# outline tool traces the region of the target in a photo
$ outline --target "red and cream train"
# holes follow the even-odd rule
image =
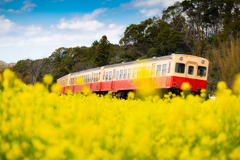
[[[71,73],[65,76],[58,79],[57,83],[63,86],[62,94],[66,93],[66,91],[70,89],[74,93],[78,92],[82,92],[83,86],[87,86],[91,88],[92,92],[99,93],[106,93],[110,91],[119,95],[128,93],[129,91],[133,91],[139,88],[133,81],[138,78],[139,70],[144,69],[149,72],[149,77],[152,84],[156,89],[164,89],[175,92],[179,91],[183,82],[188,82],[191,86],[191,92],[199,93],[201,89],[206,89],[208,69],[209,61],[205,58],[189,55],[175,54],[171,54],[171,55],[159,57],[155,57],[148,59],[129,62],[123,62],[118,64],[108,65],[91,69],[85,70],[79,72]],[[84,81],[83,85],[77,85],[76,81],[78,77],[82,77]]]

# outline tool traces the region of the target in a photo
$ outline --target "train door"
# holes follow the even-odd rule
[[[185,81],[189,83],[191,85],[191,89],[194,89],[196,86],[196,80],[197,70],[198,64],[195,62],[187,62],[186,64],[186,68],[185,77],[186,75]]]

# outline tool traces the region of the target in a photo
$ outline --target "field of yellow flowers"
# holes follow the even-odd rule
[[[137,160],[180,159],[184,160],[195,159],[222,159],[240,159],[240,98],[238,95],[240,92],[240,79],[239,75],[235,82],[232,90],[228,89],[223,81],[218,84],[218,94],[216,100],[204,100],[204,93],[202,93],[202,97],[189,95],[185,98],[180,97],[168,98],[172,95],[166,95],[164,99],[156,97],[149,97],[144,100],[131,98],[127,100],[122,100],[114,98],[108,95],[100,97],[93,94],[88,95],[76,94],[61,95],[57,94],[61,88],[56,84],[52,85],[50,93],[47,88],[52,82],[52,76],[44,76],[45,84],[27,85],[23,84],[19,79],[16,79],[14,73],[9,70],[5,70],[2,76],[0,74],[0,89],[5,88],[0,93],[0,159],[19,159],[30,160],[34,159],[56,160],[65,159],[88,160],[96,160],[100,159],[107,160]]]

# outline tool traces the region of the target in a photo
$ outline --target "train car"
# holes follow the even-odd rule
[[[149,73],[147,77],[151,82],[155,89],[163,89],[177,93],[181,90],[181,86],[183,82],[188,82],[191,86],[191,91],[194,93],[199,93],[201,89],[206,89],[209,61],[204,58],[191,55],[175,54],[171,54],[171,55],[159,57],[154,57],[149,59],[132,61],[130,62],[123,62],[118,64],[108,65],[91,69],[85,70],[78,72],[72,73],[58,79],[57,83],[63,86],[62,94],[66,93],[66,91],[70,89],[74,93],[78,92],[82,92],[83,86],[87,86],[91,88],[92,92],[103,94],[111,91],[120,95],[126,95],[130,91],[135,91],[140,87],[134,82],[139,78],[140,70],[145,70]],[[82,77],[84,80],[84,85],[77,85],[76,81],[78,77]]]

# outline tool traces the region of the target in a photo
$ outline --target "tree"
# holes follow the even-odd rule
[[[110,53],[109,50],[112,44],[107,40],[107,36],[104,35],[100,40],[98,45],[97,48],[96,52],[93,58],[94,60],[95,65],[98,67],[103,66],[109,64],[109,57]]]
[[[27,72],[32,78],[32,82],[30,83],[35,84],[37,81],[37,79],[40,75],[43,69],[43,63],[42,65],[43,60],[41,59],[37,60],[32,61],[32,63],[29,63],[28,66]]]

